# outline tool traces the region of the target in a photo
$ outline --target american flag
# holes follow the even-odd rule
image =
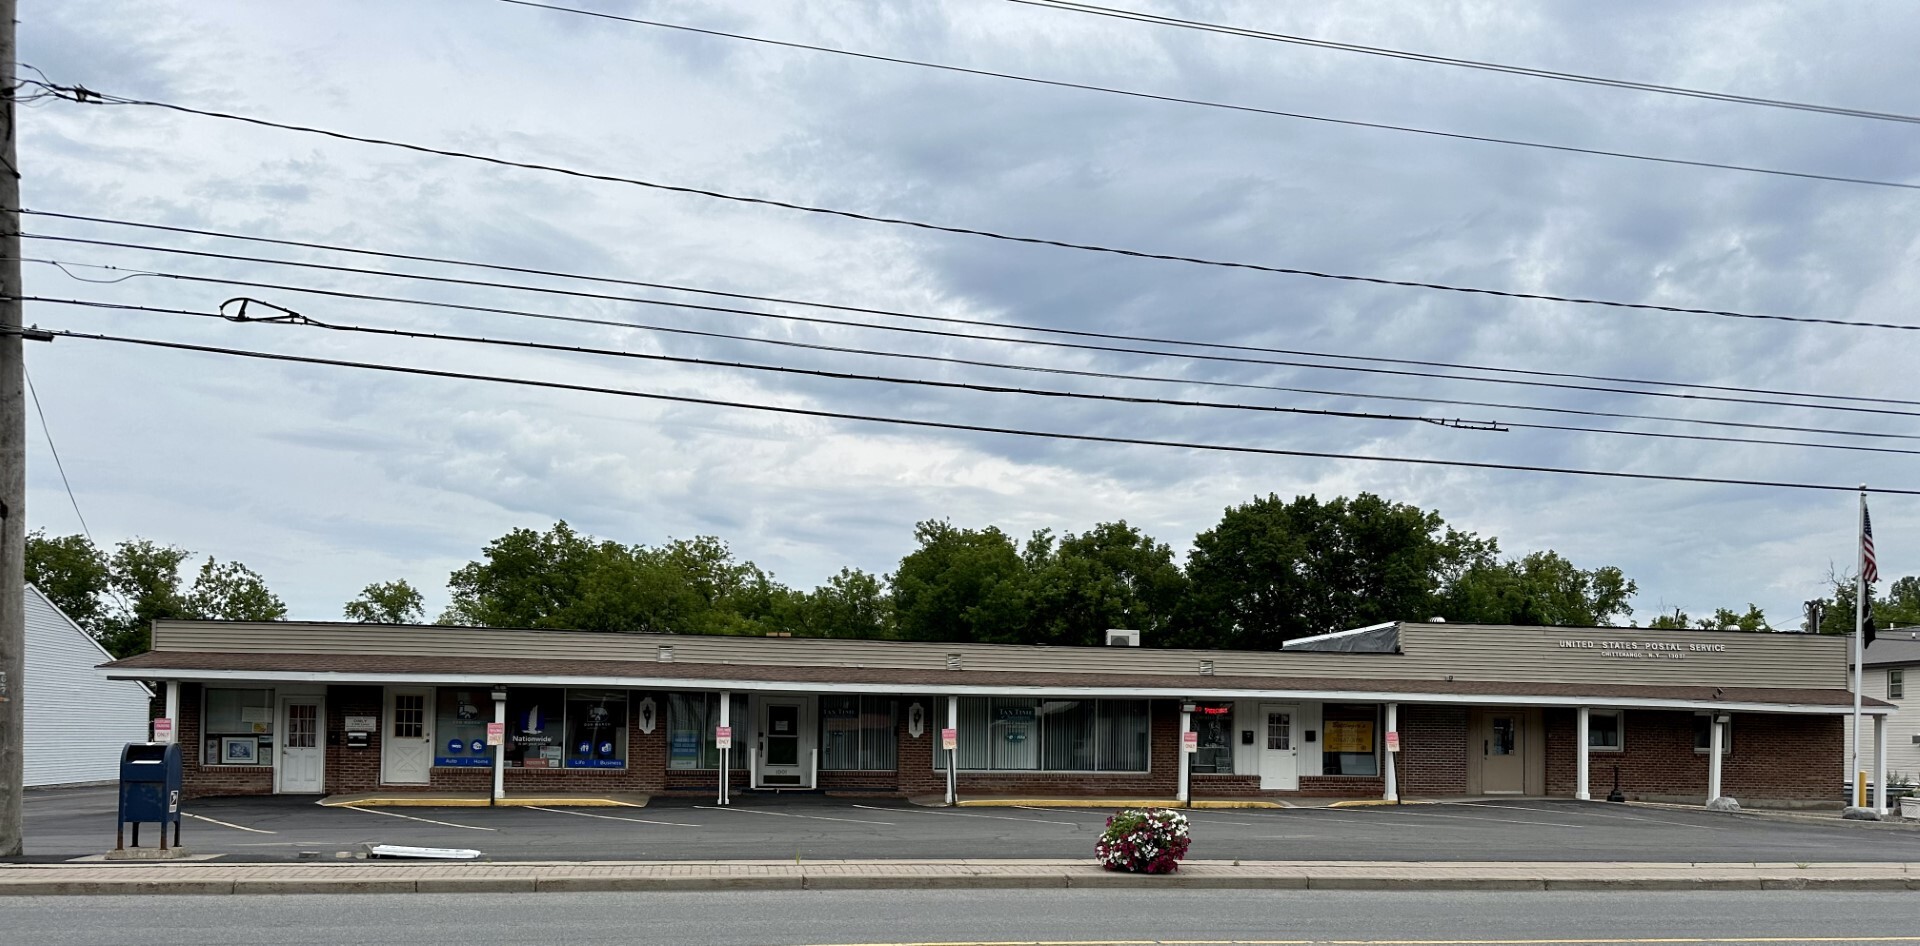
[[[1877,583],[1879,577],[1877,568],[1870,516],[1863,502],[1862,511],[1862,534],[1861,538],[1862,576],[1864,582],[1870,584]]]

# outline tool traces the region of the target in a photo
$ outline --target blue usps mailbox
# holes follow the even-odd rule
[[[124,850],[125,824],[133,823],[133,846],[139,847],[140,822],[160,822],[160,851],[168,850],[167,826],[170,821],[173,828],[173,843],[177,848],[180,837],[180,798],[182,786],[182,767],[180,746],[170,743],[129,743],[123,750],[120,768],[119,823],[116,833],[116,850]]]

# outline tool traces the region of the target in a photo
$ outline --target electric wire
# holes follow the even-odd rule
[[[517,377],[221,347],[156,339],[48,329],[51,336],[287,363],[350,368],[371,371],[511,385],[835,420],[1061,441],[1130,446],[1146,446],[1247,455],[1340,460],[1577,476],[1638,481],[1743,486],[1829,492],[1869,492],[1887,495],[1920,496],[1919,489],[1636,472],[1436,458],[1373,455],[1112,436],[1076,432],[1036,430],[744,402]]]
[[[1734,310],[1686,307],[1543,293],[1533,293],[1322,271],[1154,252],[1030,236],[881,215],[634,178],[383,139],[150,100],[141,100],[107,95],[76,86],[58,88],[69,101],[149,107],[198,116],[467,161],[694,196],[899,227],[1031,245],[1220,268],[1471,295],[1665,313],[1707,315],[1727,318],[1915,331],[1920,325],[1753,313]]]
[[[1582,409],[1451,400],[1407,395],[1389,395],[1306,388],[1135,375],[1001,363],[919,354],[868,350],[696,330],[660,327],[622,321],[510,310],[464,304],[354,293],[213,280],[198,281],[305,292],[336,298],[405,304],[526,317],[551,321],[654,331],[791,348],[1093,378],[1270,391],[1367,400],[1382,400],[1450,406],[1465,406],[1671,423],[1892,440],[1920,440],[1920,435],[1622,413]],[[1498,426],[1533,429],[1656,437],[1675,439],[1848,449],[1850,445],[1665,433],[1503,421]],[[29,296],[22,301],[102,309],[214,317],[206,312],[100,301]],[[697,363],[747,367],[742,363],[685,359]],[[1909,452],[1900,449],[1862,448],[1871,452]]]
[[[1088,343],[1016,338],[744,309],[672,300],[381,270],[190,249],[22,232],[21,238],[290,267],[470,287],[494,289],[769,319],[973,341],[1272,367],[1283,367],[1628,395],[1644,397],[1782,407],[1877,415],[1920,416],[1920,411],[1851,404],[1818,404],[1767,398],[1647,390],[1557,381],[1480,377],[1422,370],[1321,363],[1247,356],[1165,351]],[[139,275],[308,292],[301,287],[143,270]],[[27,261],[50,263],[55,261],[35,259]]]
[[[1662,156],[1486,135],[1479,135],[1390,123],[1341,118],[1309,113],[1222,102],[954,65],[765,37],[522,0],[498,0],[503,3],[642,26],[927,69],[1158,102],[1456,140],[1680,166],[1733,171],[1817,181],[1920,190],[1920,184]]]
[[[1006,0],[1016,4],[1247,38],[1469,69],[1723,102],[1903,123],[1920,123],[1920,116],[1722,92],[1446,56],[1308,37],[1066,0]]]
[[[58,219],[399,260],[671,291],[735,299],[884,316],[906,320],[954,324],[1043,334],[1207,349],[1431,367],[1516,375],[1831,400],[1920,406],[1920,400],[1835,394],[1549,370],[1259,346],[1064,328],[1053,326],[938,315],[722,290],[711,288],[388,251],[102,217],[19,208],[22,214]]]
[[[84,534],[90,544],[94,542],[90,530],[79,505],[55,442],[35,386],[28,371],[23,364],[23,377],[50,452],[60,476],[64,488]]]
[[[1413,422],[1464,430],[1506,432],[1498,423],[1486,421],[1292,407],[1167,399],[1031,388],[856,373],[771,364],[731,361],[514,339],[509,339],[337,323],[319,320],[277,305],[256,300],[230,299],[227,304],[257,302],[286,313],[288,317],[267,319],[185,309],[117,305],[108,307],[147,313],[192,316],[255,324],[295,325],[346,333],[466,343],[681,364],[808,376],[819,378],[904,385],[988,393],[1147,405],[1307,415],[1344,419]],[[82,300],[54,300],[29,297],[23,301],[84,305]]]

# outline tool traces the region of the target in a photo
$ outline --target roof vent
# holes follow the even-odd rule
[[[963,669],[962,653],[947,653],[945,663],[946,669],[950,671],[957,671]]]
[[[1215,665],[1213,660],[1209,659],[1201,659],[1199,662],[1199,675],[1212,676],[1215,674]]]
[[[674,658],[672,645],[667,645],[663,644],[658,646],[658,662],[666,663],[673,662]]]
[[[1111,628],[1106,631],[1105,640],[1106,646],[1118,646],[1139,647],[1141,642],[1141,632],[1137,629],[1125,629]]]

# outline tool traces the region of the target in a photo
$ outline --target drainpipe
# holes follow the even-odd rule
[[[1582,706],[1577,709],[1576,742],[1576,756],[1577,762],[1575,799],[1580,800],[1590,800],[1591,796],[1589,787],[1590,775],[1590,707]]]

